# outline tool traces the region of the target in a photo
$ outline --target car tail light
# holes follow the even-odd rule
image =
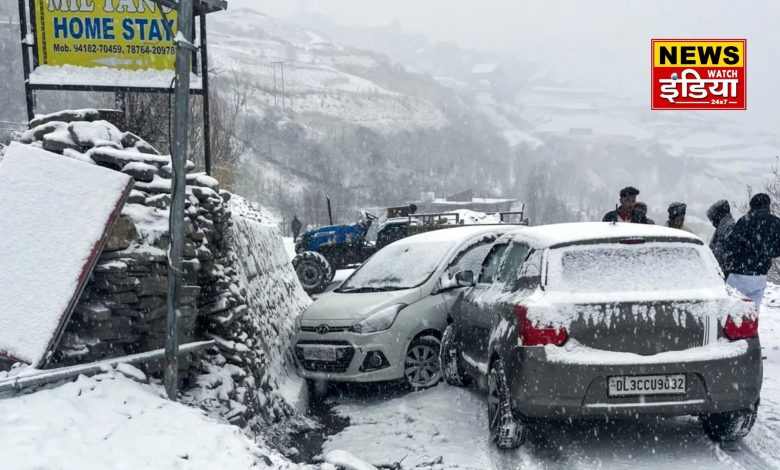
[[[520,341],[523,346],[555,345],[560,347],[568,340],[568,334],[565,328],[543,327],[535,326],[532,321],[528,319],[527,315],[528,311],[526,307],[518,304],[515,308],[518,320],[519,336]]]
[[[741,322],[738,326],[731,316],[728,316],[723,330],[726,337],[731,340],[737,340],[741,339],[754,338],[758,337],[758,318],[756,315],[744,316]]]

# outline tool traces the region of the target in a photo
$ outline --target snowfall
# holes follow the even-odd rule
[[[488,441],[485,400],[479,391],[440,385],[426,391],[409,393],[396,386],[340,386],[319,413],[330,418],[346,418],[323,443],[317,467],[326,469],[421,468],[439,469],[600,468],[660,469],[665,468],[780,468],[780,458],[775,449],[780,433],[780,286],[769,285],[761,314],[760,336],[765,350],[763,394],[758,421],[750,435],[740,443],[720,446],[707,439],[694,418],[656,419],[602,423],[578,422],[545,426],[534,431],[527,445],[513,451],[498,451]],[[161,385],[129,366],[21,396],[0,398],[0,456],[3,469],[59,468],[63,469],[150,468],[181,469],[312,468],[294,464],[259,440],[253,440],[238,428],[208,417],[203,411],[167,400]],[[349,273],[340,272],[336,283]]]

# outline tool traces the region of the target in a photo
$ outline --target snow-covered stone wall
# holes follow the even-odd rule
[[[204,374],[198,377],[199,387],[193,397],[194,402],[210,403],[211,407],[237,424],[247,424],[251,427],[263,427],[290,417],[295,410],[279,391],[286,380],[290,340],[294,329],[294,320],[311,301],[300,285],[283,248],[281,235],[277,227],[258,222],[259,214],[253,212],[245,202],[235,195],[230,201],[232,220],[227,233],[227,248],[220,262],[229,269],[230,291],[245,301],[223,311],[209,324],[209,336],[217,341],[220,350],[205,359],[203,364]]]
[[[278,228],[263,224],[261,215],[246,201],[220,189],[218,181],[199,172],[187,174],[186,235],[180,342],[213,338],[217,345],[196,358],[181,360],[184,400],[225,418],[235,424],[258,430],[292,417],[296,412],[278,390],[286,381],[286,366],[294,321],[310,301],[299,284],[287,257]],[[166,251],[170,244],[168,217],[171,200],[171,157],[162,155],[136,135],[120,131],[110,120],[116,117],[113,111],[79,110],[38,117],[20,140],[73,159],[127,173],[135,179],[134,187],[53,358],[53,365],[76,364],[164,347],[168,274]]]

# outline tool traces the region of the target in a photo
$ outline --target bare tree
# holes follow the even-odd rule
[[[235,184],[237,175],[239,162],[246,149],[245,139],[246,135],[241,124],[241,116],[245,114],[246,105],[250,86],[247,77],[233,68],[224,78],[217,75],[210,93],[210,128],[212,165],[213,171],[223,183],[228,188]],[[192,149],[190,157],[200,169],[205,167],[204,155],[203,128],[202,124],[203,114],[203,103],[202,98],[194,99],[190,111],[191,127],[189,148]]]

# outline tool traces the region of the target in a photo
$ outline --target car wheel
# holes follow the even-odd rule
[[[468,384],[470,379],[464,372],[461,363],[461,349],[458,336],[454,325],[450,323],[447,327],[442,337],[440,352],[440,361],[443,379],[450,385],[462,387]]]
[[[418,390],[428,388],[436,385],[441,379],[441,370],[439,362],[439,352],[441,344],[438,338],[431,336],[424,336],[414,340],[409,347],[406,354],[404,364],[404,377],[407,384],[413,389]]]
[[[745,437],[751,430],[756,420],[757,414],[757,407],[754,405],[748,409],[729,412],[706,415],[700,417],[701,424],[705,432],[713,441],[720,442],[730,442],[738,440]]]
[[[490,437],[499,449],[510,449],[518,447],[525,442],[527,435],[527,426],[520,420],[514,417],[511,406],[509,387],[506,380],[504,365],[502,360],[498,359],[492,365],[488,377],[488,416]]]
[[[294,257],[292,263],[303,289],[309,294],[316,294],[325,291],[329,285],[334,275],[334,271],[326,258],[317,252],[308,251],[299,254]]]

